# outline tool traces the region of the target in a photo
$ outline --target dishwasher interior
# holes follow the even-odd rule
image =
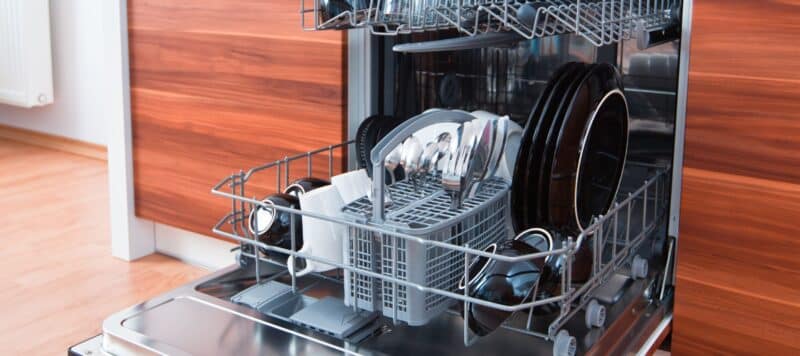
[[[470,355],[497,354],[618,354],[638,351],[671,314],[676,237],[669,227],[676,183],[673,174],[682,141],[677,127],[681,57],[681,2],[676,0],[598,1],[565,0],[551,1],[307,1],[302,2],[302,25],[313,30],[362,28],[354,51],[369,62],[365,82],[352,84],[349,101],[367,108],[372,124],[394,122],[383,129],[366,129],[366,115],[349,117],[350,140],[300,154],[277,158],[223,178],[211,192],[230,201],[230,212],[213,227],[213,233],[239,244],[236,265],[174,291],[111,316],[104,322],[102,348],[115,354],[138,352],[162,354],[408,354],[413,352]],[[606,208],[566,228],[556,224],[521,223],[517,193],[514,157],[520,157],[535,108],[568,62],[589,72],[601,67],[616,72],[616,87],[624,101],[624,144],[606,144],[623,152],[614,184],[604,184],[602,172],[586,184],[588,192],[611,194]],[[474,154],[508,175],[480,173],[474,182],[457,170],[462,145],[444,139],[475,142],[463,152],[478,152],[484,137],[494,137],[482,155]],[[428,148],[455,149],[438,155],[427,171],[411,169],[413,151]],[[451,125],[452,135],[435,132],[433,145],[412,144],[412,136],[434,125]],[[488,127],[502,127],[521,136],[518,152],[500,155],[493,148],[512,141]],[[592,142],[585,128],[577,165]],[[338,196],[324,189],[341,183]],[[575,197],[570,217],[583,205]],[[584,187],[575,183],[571,191],[577,197]],[[591,114],[597,116],[608,94]],[[364,153],[363,139],[373,143]]]

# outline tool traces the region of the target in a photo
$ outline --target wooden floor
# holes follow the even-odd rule
[[[108,193],[105,162],[0,139],[0,261],[0,354],[27,355],[64,355],[68,346],[100,332],[101,321],[112,313],[199,277],[209,272],[161,255],[155,255],[130,263],[111,257],[108,216]]]

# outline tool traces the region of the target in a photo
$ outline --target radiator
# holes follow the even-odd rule
[[[54,101],[53,90],[49,0],[0,0],[0,104],[6,104],[30,108],[49,104]]]

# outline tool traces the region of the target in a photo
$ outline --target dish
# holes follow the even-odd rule
[[[560,78],[565,73],[573,66],[569,63],[558,68],[548,81],[544,89],[537,99],[527,120],[520,137],[519,148],[513,163],[512,170],[511,205],[512,224],[516,232],[524,230],[527,226],[524,221],[524,213],[523,209],[525,204],[526,198],[522,193],[526,185],[525,178],[528,168],[526,164],[533,133],[538,125],[542,107],[554,85]]]
[[[531,300],[539,282],[545,263],[543,258],[513,262],[508,262],[482,257],[475,260],[469,269],[469,282],[465,285],[463,277],[459,284],[459,289],[462,290],[469,285],[469,296],[483,300],[511,306],[517,305]],[[464,311],[464,315],[468,318],[468,325],[471,331],[480,336],[485,336],[499,327],[499,326],[514,313],[470,303],[468,310]],[[493,244],[486,248],[483,252],[495,253],[502,256],[515,257],[541,252],[542,251],[522,241],[516,240],[510,240],[498,245]]]
[[[285,188],[283,193],[299,197],[299,196],[317,188],[331,184],[331,182],[327,180],[319,178],[313,177],[304,177],[294,181]]]
[[[378,115],[373,115],[363,120],[356,131],[355,140],[356,151],[358,163],[360,168],[365,168],[371,173],[372,166],[369,157],[369,153],[367,141],[369,131],[380,116]]]
[[[594,216],[602,215],[609,209],[618,190],[626,155],[628,139],[628,112],[627,103],[621,89],[621,80],[616,68],[607,64],[595,66],[592,71],[583,81],[573,97],[565,117],[564,125],[560,133],[551,169],[552,173],[549,184],[549,196],[551,200],[550,219],[552,223],[566,228],[569,232],[578,233],[588,226]]]
[[[331,177],[331,184],[336,187],[345,205],[349,204],[358,199],[365,196],[368,196],[371,191],[372,185],[372,180],[367,176],[365,168],[339,174]]]
[[[523,180],[523,187],[520,192],[524,199],[522,207],[524,227],[546,225],[546,221],[542,221],[542,206],[540,202],[541,196],[538,195],[541,163],[545,158],[545,152],[548,135],[554,120],[558,102],[565,94],[570,85],[583,71],[585,67],[580,63],[573,62],[567,64],[567,72],[562,75],[552,88],[542,106],[535,130],[531,132],[532,136],[528,150],[527,161],[523,164],[527,167]]]
[[[581,64],[581,70],[577,71],[571,79],[566,82],[562,92],[557,93],[555,97],[550,101],[547,115],[550,115],[551,124],[542,143],[540,154],[536,156],[532,156],[530,162],[534,162],[530,166],[537,175],[534,181],[529,181],[529,189],[533,186],[536,202],[534,220],[534,224],[539,225],[548,225],[552,223],[549,219],[549,214],[550,208],[548,196],[549,190],[549,184],[551,176],[551,167],[554,157],[554,153],[558,136],[562,129],[564,121],[564,115],[573,95],[586,76],[591,72],[591,68],[595,65],[588,66]],[[528,190],[528,193],[530,197],[531,191]]]
[[[266,206],[256,206],[251,210],[248,221],[248,228],[253,235],[256,236],[257,240],[269,245],[280,247],[286,249],[292,249],[291,242],[291,236],[292,220],[290,214],[270,207],[277,206],[300,209],[300,204],[297,196],[281,193],[270,195],[262,201]],[[302,226],[299,219],[294,219],[294,225],[297,238],[295,242],[295,248],[300,249],[303,245],[303,239]],[[262,249],[262,253],[269,253]]]
[[[387,115],[373,115],[362,123],[356,137],[356,145],[360,161],[359,167],[367,170],[367,175],[372,178],[372,172],[373,166],[370,158],[372,149],[379,141],[403,121],[394,117]],[[397,171],[389,170],[384,183],[391,184],[393,178],[400,180],[405,177],[398,169]],[[362,131],[362,126],[365,126]]]
[[[298,252],[335,263],[341,264],[343,258],[342,249],[346,229],[344,225],[304,215],[301,220],[304,233],[304,245]],[[299,200],[302,211],[310,212],[336,218],[341,216],[341,209],[345,205],[337,188],[334,184],[316,189],[301,196]],[[335,269],[336,265],[329,264],[305,258],[305,267],[298,271],[294,270],[297,262],[295,256],[290,256],[287,260],[287,269],[298,277],[314,272],[322,272]]]

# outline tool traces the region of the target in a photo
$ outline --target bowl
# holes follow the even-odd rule
[[[251,233],[255,235],[258,241],[262,242],[268,245],[279,247],[286,249],[292,249],[291,242],[291,232],[292,224],[291,213],[280,211],[270,207],[277,206],[296,209],[300,209],[299,198],[294,195],[280,193],[271,195],[263,200],[264,206],[260,205],[252,209],[248,221],[248,227]],[[303,246],[302,229],[302,224],[299,216],[294,218],[294,227],[297,238],[295,242],[295,250],[299,250]]]
[[[545,266],[545,258],[540,258],[515,262],[508,262],[486,257],[478,257],[471,265],[469,269],[469,296],[478,299],[505,305],[512,306],[531,301],[534,297],[533,292],[536,288]],[[495,330],[514,313],[471,303],[464,314],[468,319],[469,329],[478,336],[485,336]],[[542,251],[520,240],[511,240],[498,244],[493,244],[484,249],[485,252],[511,257],[521,256],[540,252]],[[466,286],[463,279],[459,284],[459,289],[463,291]]]

